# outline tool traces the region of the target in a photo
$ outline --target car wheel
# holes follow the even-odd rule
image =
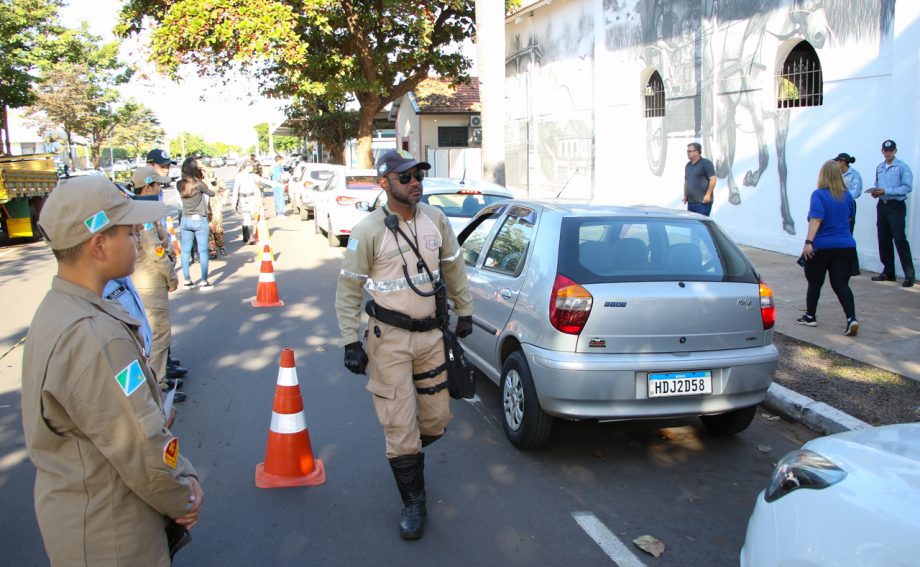
[[[310,212],[309,211],[305,206],[301,205],[299,209],[300,219],[304,221],[305,221],[309,220],[310,216]]]
[[[750,406],[752,407],[743,408],[716,415],[708,415],[700,416],[700,419],[707,430],[711,433],[717,435],[731,435],[739,433],[747,428],[752,422],[756,413],[757,406]]]
[[[521,449],[534,449],[543,446],[548,440],[554,419],[544,412],[540,406],[526,359],[521,351],[516,351],[510,355],[503,365],[500,383],[503,409],[503,425],[506,435],[512,444]]]
[[[334,234],[331,225],[331,220],[326,232],[328,245],[333,248],[342,246],[341,240],[338,236]]]

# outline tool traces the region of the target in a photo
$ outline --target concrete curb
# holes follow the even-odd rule
[[[775,413],[788,419],[802,423],[814,431],[824,434],[831,434],[854,430],[871,428],[872,426],[822,402],[818,402],[808,397],[795,392],[774,382],[769,388],[763,405]]]

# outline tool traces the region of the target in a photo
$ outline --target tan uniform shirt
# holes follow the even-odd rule
[[[137,322],[119,307],[68,281],[55,277],[52,287],[37,310],[24,347],[22,381],[22,412],[27,451],[37,470],[35,489],[36,512],[47,552],[53,565],[170,565],[164,527],[167,519],[182,516],[192,507],[188,501],[191,491],[188,476],[197,476],[190,463],[179,454],[178,442],[167,428],[157,385],[144,360]]]
[[[383,223],[387,214],[380,208],[361,220],[354,228],[350,236],[338,282],[336,301],[336,308],[343,346],[357,341],[361,310],[362,288],[366,289],[378,305],[404,314],[416,319],[435,316],[435,297],[421,297],[407,285],[402,266],[407,265],[413,284],[422,291],[431,291],[433,286],[423,269],[420,275],[416,265],[418,258],[400,234],[398,247],[393,234]],[[400,218],[400,227],[405,234],[417,242],[419,250],[436,280],[442,273],[447,285],[448,296],[454,303],[454,308],[459,316],[472,315],[472,301],[460,247],[447,218],[441,210],[419,202],[415,218],[410,223]]]
[[[169,246],[165,238],[165,232],[158,223],[147,223],[140,232],[138,239],[138,253],[134,272],[131,277],[134,284],[143,298],[145,307],[153,309],[168,309],[168,286],[178,286],[178,280],[175,268],[175,261],[169,256]]]

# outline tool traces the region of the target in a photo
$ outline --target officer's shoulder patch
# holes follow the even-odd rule
[[[357,251],[359,246],[359,240],[356,238],[352,237],[348,239],[347,249],[354,251]]]
[[[131,396],[139,387],[145,383],[146,379],[139,362],[135,359],[115,376],[116,381],[126,396]]]
[[[167,442],[163,452],[163,462],[171,468],[175,469],[177,465],[179,453],[179,446],[177,437],[173,437]]]
[[[165,253],[164,247],[162,246],[157,246],[155,249],[155,254],[159,257],[163,257]]]

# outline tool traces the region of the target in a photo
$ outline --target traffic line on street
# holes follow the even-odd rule
[[[572,516],[582,529],[595,541],[614,563],[620,567],[644,567],[643,563],[591,512],[572,512]]]

